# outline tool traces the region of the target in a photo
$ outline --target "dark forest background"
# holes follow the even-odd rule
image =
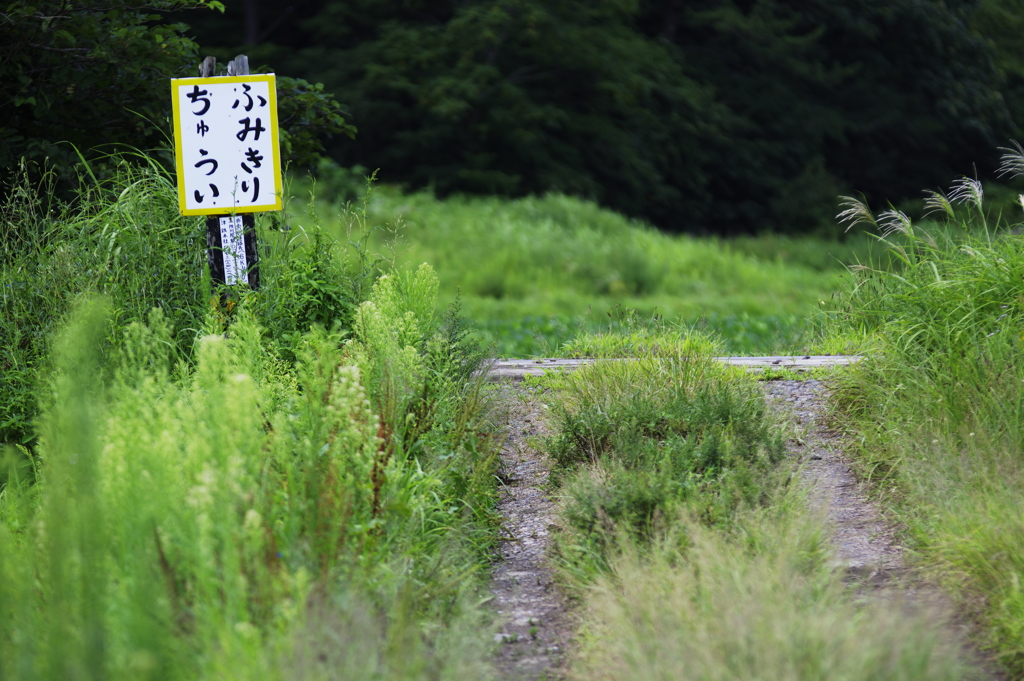
[[[834,214],[837,194],[857,192],[877,206],[917,198],[922,187],[942,188],[960,174],[990,176],[1001,146],[1020,136],[1024,98],[1024,0],[941,1],[929,0],[235,0],[224,4],[195,0],[163,0],[112,7],[88,1],[15,3],[0,18],[0,165],[9,171],[23,158],[60,165],[75,160],[64,139],[85,152],[102,142],[153,143],[170,106],[166,77],[192,75],[199,57],[211,53],[223,61],[241,52],[281,76],[287,153],[295,169],[315,168],[321,152],[341,167],[379,168],[383,181],[436,191],[517,195],[559,191],[586,197],[672,232],[735,234],[769,230],[792,233],[820,232]]]

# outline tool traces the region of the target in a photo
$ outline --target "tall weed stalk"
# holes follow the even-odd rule
[[[481,425],[480,354],[456,311],[440,317],[435,311],[436,279],[428,266],[411,275],[399,271],[366,290],[364,308],[344,268],[331,270],[334,256],[297,243],[271,255],[267,291],[242,295],[231,312],[200,299],[176,309],[174,294],[145,310],[124,301],[135,273],[111,266],[112,294],[91,303],[89,281],[60,306],[44,308],[56,333],[52,361],[40,359],[32,383],[46,392],[34,460],[38,480],[9,477],[0,494],[0,675],[6,678],[327,678],[341,669],[363,679],[484,677],[487,673],[478,577],[490,556],[493,447]],[[286,326],[263,324],[267,298],[283,306],[294,288],[279,286],[289,266],[303,268],[311,259],[327,300],[347,301],[323,319],[291,319]],[[104,194],[90,214],[78,212],[80,230],[58,233],[32,258],[24,251],[17,262],[46,268],[61,251],[83,259],[100,220],[111,228],[99,235],[125,234],[123,198]],[[122,194],[152,190],[156,204],[168,200],[167,187],[145,173]],[[150,231],[131,238],[169,233],[154,216]]]
[[[1024,603],[1019,584],[1024,568],[1024,535],[1013,499],[1019,499],[1024,469],[1019,453],[1024,447],[1024,306],[1024,245],[1006,222],[992,222],[984,210],[982,184],[965,177],[947,194],[931,193],[927,202],[938,216],[937,225],[923,229],[900,216],[889,231],[902,233],[905,243],[897,245],[884,232],[880,237],[905,264],[899,272],[861,267],[850,287],[840,296],[827,333],[859,337],[867,359],[840,382],[835,408],[855,437],[862,474],[873,480],[907,524],[915,555],[956,588],[964,606],[986,623],[980,643],[991,651],[1014,677],[1024,672]],[[1020,151],[1007,149],[1003,169],[1012,173],[1019,169]],[[847,218],[854,215],[879,224],[863,206],[848,205]]]

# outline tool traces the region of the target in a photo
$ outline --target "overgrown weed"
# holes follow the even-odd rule
[[[833,340],[854,336],[869,358],[845,374],[836,391],[836,413],[851,433],[863,477],[870,479],[907,525],[914,554],[950,583],[966,608],[986,624],[981,641],[1015,678],[1024,672],[1024,607],[1019,584],[1024,568],[1024,549],[1017,505],[1024,473],[1019,454],[1024,443],[1024,367],[1021,362],[1024,322],[1024,248],[1007,215],[996,223],[985,208],[982,184],[965,177],[947,194],[932,192],[928,198],[938,217],[934,227],[918,225],[896,212],[875,218],[861,205],[855,213],[884,230],[879,239],[904,266],[898,273],[862,267],[838,299],[826,331]],[[1004,169],[1017,173],[1020,149],[1007,151]],[[900,237],[899,244],[884,232]]]
[[[158,253],[156,232],[188,244],[202,224],[177,217],[172,186],[142,169],[125,167],[121,194],[101,193],[67,212],[76,228],[61,227],[33,253],[23,247],[3,275],[12,281],[21,266],[53,267],[58,254],[108,266],[109,278],[71,280],[71,295],[59,305],[9,298],[21,313],[40,312],[54,335],[52,363],[34,346],[33,390],[47,392],[40,417],[42,435],[32,455],[37,480],[8,475],[0,503],[0,676],[7,678],[323,678],[344,669],[368,679],[486,677],[487,638],[478,590],[493,540],[491,513],[495,452],[483,420],[479,370],[483,357],[457,308],[436,313],[437,280],[430,266],[377,278],[373,263],[358,254],[348,266],[326,238],[284,235],[266,251],[265,289],[232,296],[233,310],[214,304],[194,290],[200,271],[175,270],[203,255],[199,244],[188,258]],[[185,298],[117,258],[135,249],[192,289]],[[164,229],[156,213],[147,233],[130,213],[132,196],[172,215]],[[88,251],[96,236],[116,233],[127,242],[99,260]],[[123,301],[142,284],[152,285],[139,300]],[[321,288],[299,292],[300,282],[318,281]],[[8,332],[28,320],[5,319]],[[358,646],[357,656],[332,649]]]
[[[562,488],[564,527],[555,544],[565,571],[584,584],[605,568],[615,550],[617,533],[654,543],[670,534],[685,543],[672,519],[685,509],[712,526],[729,527],[738,507],[763,504],[775,493],[769,482],[783,454],[783,437],[776,421],[768,413],[758,386],[743,373],[713,360],[718,347],[713,341],[694,332],[675,332],[657,337],[654,343],[630,343],[632,359],[625,361],[605,360],[550,381],[558,397],[553,412],[557,431],[547,446],[556,465],[552,478]],[[607,347],[620,357],[625,346],[599,336],[579,339],[579,347]]]

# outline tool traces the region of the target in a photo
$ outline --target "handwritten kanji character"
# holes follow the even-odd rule
[[[210,100],[208,97],[209,94],[207,90],[200,90],[198,85],[194,85],[192,92],[186,93],[186,97],[194,104],[198,102],[202,102],[202,109],[199,111],[193,111],[193,114],[199,116],[205,115],[210,108],[211,104]]]

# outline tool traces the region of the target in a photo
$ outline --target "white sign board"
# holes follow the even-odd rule
[[[171,79],[176,161],[180,212],[184,215],[232,214],[282,209],[282,183],[281,179],[275,74]]]

